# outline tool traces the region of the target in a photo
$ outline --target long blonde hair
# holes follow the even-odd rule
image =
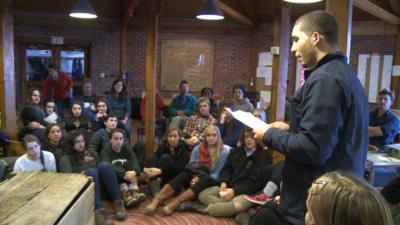
[[[308,213],[310,220],[308,224],[325,225],[392,225],[393,223],[389,207],[382,196],[370,185],[364,181],[342,171],[333,171],[325,174],[318,178],[312,185],[310,189],[307,201]]]
[[[223,141],[221,137],[221,134],[217,126],[213,125],[210,125],[206,127],[204,131],[203,136],[204,143],[207,148],[208,149],[211,156],[212,162],[213,167],[218,160],[220,155],[220,153],[223,147]],[[206,138],[209,133],[213,132],[214,131],[217,133],[218,139],[216,144],[212,146],[209,146]]]

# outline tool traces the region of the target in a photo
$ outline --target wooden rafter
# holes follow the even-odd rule
[[[215,0],[215,2],[221,11],[227,16],[231,18],[244,25],[251,27],[255,27],[255,26],[254,22],[245,16],[240,13],[236,10],[219,0]]]
[[[243,5],[247,15],[253,22],[256,22],[256,15],[255,15],[253,2],[250,0],[242,0]]]
[[[367,0],[354,0],[353,3],[356,7],[376,17],[381,19],[386,22],[390,24],[396,25],[400,25],[400,18],[394,15],[382,8],[374,4]],[[398,0],[394,0],[396,1]]]
[[[137,6],[138,6],[139,0],[124,0],[124,10],[123,25],[126,26],[128,25],[129,21],[132,17]]]

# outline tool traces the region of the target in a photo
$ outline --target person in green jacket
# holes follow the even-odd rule
[[[146,197],[144,193],[140,193],[138,188],[137,177],[141,174],[141,169],[137,158],[134,152],[131,148],[125,141],[126,135],[124,130],[120,128],[116,128],[110,131],[110,143],[107,143],[103,148],[101,152],[101,160],[111,163],[117,175],[118,181],[122,194],[124,200],[127,207],[134,206],[138,204],[143,201]]]

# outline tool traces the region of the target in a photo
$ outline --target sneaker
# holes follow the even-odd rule
[[[132,201],[130,205],[128,206],[134,206],[144,201],[146,197],[147,196],[143,193],[138,192],[134,190],[131,190],[129,191],[131,196],[132,196]]]
[[[95,210],[95,224],[98,225],[114,225],[113,223],[108,217],[106,210],[103,208],[101,209],[99,209]]]
[[[252,196],[246,195],[245,198],[249,201],[253,203],[263,205],[267,203],[269,201],[273,199],[273,198],[270,197],[263,193],[260,193],[260,194]]]

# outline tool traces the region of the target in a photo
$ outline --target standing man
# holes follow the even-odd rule
[[[73,85],[72,81],[69,76],[65,73],[56,69],[53,64],[50,64],[48,68],[49,73],[44,83],[43,92],[45,99],[53,99],[58,107],[58,112],[61,117],[63,117],[65,107],[69,107],[70,100],[72,96],[72,91]],[[49,98],[49,91],[52,94]]]
[[[315,11],[301,16],[295,23],[292,33],[293,44],[291,50],[300,61],[303,67],[307,69],[305,73],[306,82],[294,95],[290,100],[289,108],[291,114],[290,126],[282,122],[272,123],[270,128],[262,128],[254,130],[255,138],[270,147],[277,149],[287,156],[283,169],[282,180],[281,202],[276,211],[267,206],[257,213],[250,222],[250,224],[288,224],[303,225],[306,212],[306,202],[308,189],[317,177],[329,171],[340,170],[338,169],[349,171],[358,176],[363,176],[368,144],[368,101],[362,86],[360,82],[337,47],[338,37],[338,27],[334,16],[324,11]]]
[[[390,109],[394,99],[393,93],[389,90],[385,88],[379,92],[378,106],[377,109],[371,111],[369,117],[369,134],[370,138],[369,140],[369,144],[381,149],[386,145],[392,144],[396,134],[400,132],[400,120],[391,109]]]

